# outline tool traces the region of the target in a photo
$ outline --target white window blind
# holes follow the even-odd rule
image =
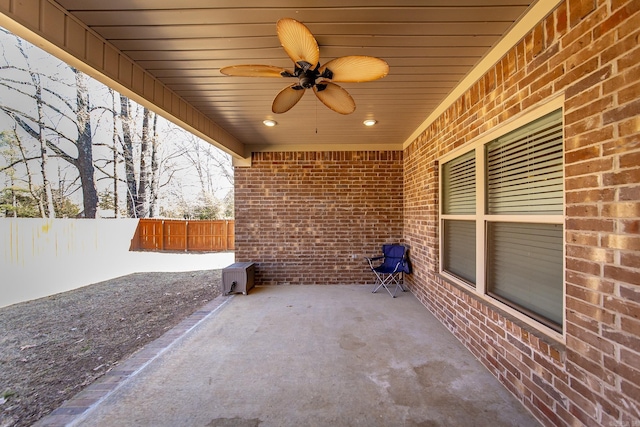
[[[443,194],[443,199],[442,214],[475,214],[476,196],[475,157],[475,153],[473,150],[450,161],[443,165],[443,178],[442,182]]]
[[[563,135],[561,110],[557,110],[486,145],[487,177],[487,214],[563,214]]]
[[[475,221],[448,220],[444,220],[444,240],[443,269],[459,277],[472,284],[476,283],[476,236]]]
[[[563,310],[563,226],[559,224],[540,224],[494,222],[487,225],[487,271],[488,293],[493,296],[508,303],[528,315],[532,316],[548,326],[560,331],[562,326]]]

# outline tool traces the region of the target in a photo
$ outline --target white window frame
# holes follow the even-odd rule
[[[479,297],[545,334],[553,339],[564,342],[566,337],[566,273],[566,232],[563,232],[563,258],[562,262],[563,272],[563,324],[561,333],[487,294],[486,271],[486,260],[487,222],[511,222],[560,224],[564,227],[565,219],[564,215],[565,207],[563,202],[563,214],[553,215],[490,215],[486,214],[485,202],[486,198],[485,175],[486,171],[485,146],[492,141],[532,122],[558,109],[563,109],[564,103],[564,96],[560,95],[542,105],[537,106],[517,116],[513,119],[495,128],[490,130],[438,159],[439,163],[439,274],[448,280],[472,290]],[[472,215],[459,215],[443,214],[442,209],[443,190],[442,185],[442,169],[444,164],[472,150],[475,150],[476,160],[476,213]],[[444,220],[464,220],[475,221],[476,227],[476,285],[471,284],[444,270]]]

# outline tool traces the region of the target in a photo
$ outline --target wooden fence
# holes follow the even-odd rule
[[[150,219],[140,219],[131,246],[131,250],[178,251],[221,251],[234,250],[234,220],[172,220]]]

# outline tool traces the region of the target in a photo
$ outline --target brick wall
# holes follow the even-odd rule
[[[640,1],[568,0],[543,21],[405,150],[404,238],[411,248],[414,274],[408,277],[412,291],[544,425],[640,426],[640,416],[640,47]],[[437,275],[438,257],[438,157],[559,93],[564,93],[566,204],[566,343],[555,342]]]
[[[382,243],[400,242],[402,235],[403,183],[402,151],[378,152],[287,152],[253,153],[251,168],[235,168],[235,188],[236,260],[257,262],[256,279],[257,284],[356,284],[371,283],[372,275],[362,257],[380,253]]]

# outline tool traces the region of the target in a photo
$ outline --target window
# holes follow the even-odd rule
[[[476,164],[474,151],[470,151],[442,165],[442,213],[447,215],[447,219],[443,223],[443,234],[444,240],[443,263],[445,269],[460,278],[470,283],[475,283],[476,269],[476,257],[475,244],[468,244],[475,241],[476,235],[474,217],[476,210]]]
[[[517,314],[556,332],[562,332],[564,305],[563,260],[563,151],[562,110],[556,110],[489,140],[482,140],[441,160],[441,199],[440,216],[441,246],[440,267],[443,274],[474,289],[478,293]]]

